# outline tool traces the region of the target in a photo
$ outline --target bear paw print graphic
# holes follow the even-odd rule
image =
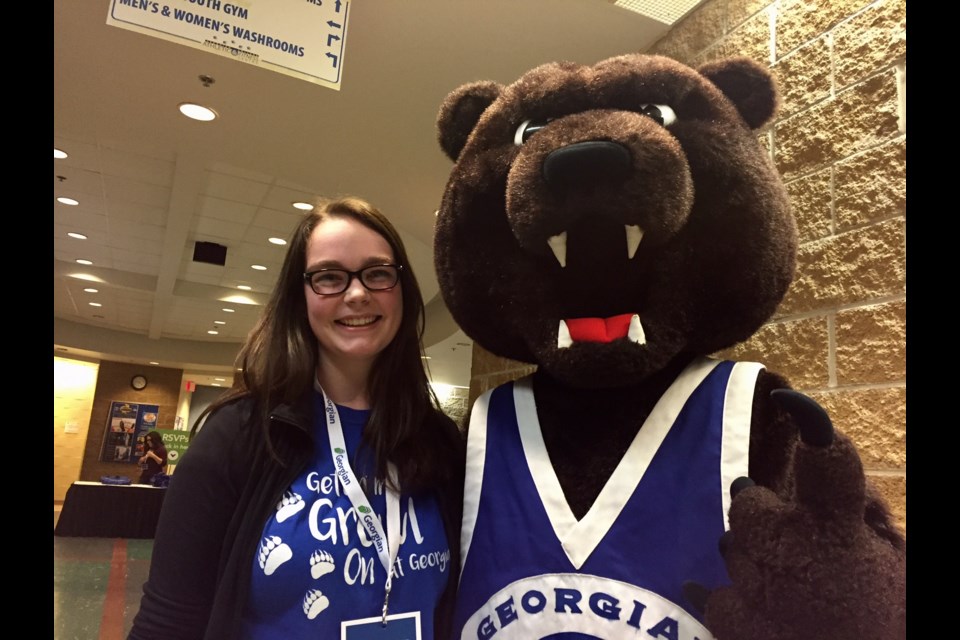
[[[335,564],[331,554],[321,550],[316,550],[310,555],[311,575],[315,580],[331,572],[335,569]]]
[[[292,558],[292,552],[290,548],[287,544],[283,543],[281,538],[277,536],[268,536],[263,539],[260,546],[258,557],[259,565],[267,576],[273,574],[279,566]]]
[[[276,522],[280,523],[300,511],[305,507],[305,503],[299,494],[289,490],[285,492],[283,497],[277,506]]]
[[[329,599],[320,591],[315,589],[307,590],[303,603],[303,610],[307,617],[312,620],[329,606]]]

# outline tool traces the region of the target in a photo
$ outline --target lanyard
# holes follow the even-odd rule
[[[392,586],[392,566],[398,555],[400,540],[400,510],[398,493],[389,486],[397,483],[397,471],[393,463],[388,463],[389,483],[386,490],[386,529],[374,512],[349,462],[346,446],[338,411],[332,400],[321,391],[324,399],[325,416],[335,473],[352,505],[359,520],[376,550],[386,573],[384,605],[382,611],[382,622],[385,627],[389,597]]]

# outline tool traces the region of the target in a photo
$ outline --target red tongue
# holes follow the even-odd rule
[[[599,342],[606,343],[618,338],[627,336],[630,323],[633,314],[622,314],[606,318],[582,318],[565,320],[571,339],[575,342]]]

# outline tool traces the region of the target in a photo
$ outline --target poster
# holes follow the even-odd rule
[[[108,417],[103,446],[100,459],[103,462],[137,463],[139,458],[143,453],[143,436],[150,431],[155,429],[158,422],[159,406],[117,401],[112,401]]]

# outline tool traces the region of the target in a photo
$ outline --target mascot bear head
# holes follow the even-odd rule
[[[445,302],[463,331],[496,355],[536,365],[563,383],[583,389],[637,384],[679,356],[712,353],[747,338],[771,316],[788,288],[795,267],[796,231],[782,183],[757,130],[773,118],[778,102],[770,72],[748,59],[727,59],[694,69],[664,57],[635,54],[615,57],[591,66],[568,63],[542,64],[508,86],[486,81],[464,85],[445,98],[438,119],[440,146],[455,163],[439,211],[435,239],[436,267]]]

